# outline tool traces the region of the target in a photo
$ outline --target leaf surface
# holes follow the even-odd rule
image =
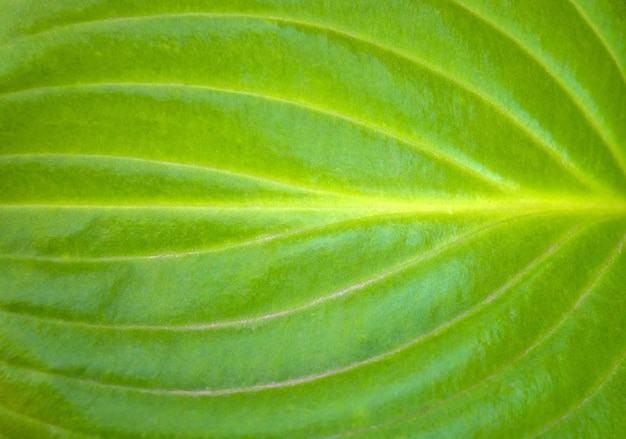
[[[0,13],[0,438],[144,437],[623,437],[626,433],[626,299],[623,289],[626,267],[626,7],[613,1],[316,1],[21,1],[1,0]]]

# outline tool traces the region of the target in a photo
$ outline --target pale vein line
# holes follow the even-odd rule
[[[516,39],[514,35],[509,33],[493,21],[466,5],[461,3],[457,0],[448,0],[486,24],[513,43],[522,51],[529,55],[566,94],[580,111],[583,116],[589,123],[617,164],[621,170],[623,175],[626,176],[626,164],[619,153],[619,148],[605,136],[603,129],[585,106],[578,96],[568,86],[552,69],[552,68],[520,40]]]
[[[354,198],[357,196],[346,192],[336,192],[318,187],[311,187],[298,185],[288,182],[272,179],[264,176],[260,176],[231,170],[217,168],[204,165],[175,162],[146,158],[114,155],[88,154],[38,153],[27,153],[25,154],[0,154],[0,161],[23,160],[44,158],[55,159],[75,159],[73,158],[92,160],[115,160],[160,165],[175,168],[190,169],[225,175],[241,179],[245,179],[255,181],[265,185],[270,185],[281,187],[285,189],[346,198]]]
[[[31,424],[40,425],[49,430],[53,432],[64,433],[68,433],[75,436],[86,438],[92,437],[94,436],[88,436],[83,433],[67,429],[57,425],[44,421],[41,419],[30,416],[14,411],[3,405],[0,405],[0,411],[4,412],[9,416],[14,418],[21,419]]]
[[[83,263],[145,260],[170,258],[200,255],[234,248],[254,243],[271,241],[275,239],[316,230],[340,224],[351,224],[372,218],[390,216],[407,217],[419,214],[423,215],[440,214],[450,215],[456,213],[518,212],[550,214],[555,212],[580,211],[596,211],[618,215],[626,211],[626,206],[616,200],[607,204],[582,203],[528,202],[517,204],[500,204],[496,202],[489,202],[469,204],[465,203],[456,204],[452,201],[442,204],[423,202],[411,204],[368,205],[344,206],[259,206],[251,205],[229,206],[220,205],[214,206],[156,205],[104,205],[22,204],[16,205],[0,204],[0,209],[69,209],[164,210],[199,210],[267,212],[331,212],[354,215],[361,214],[347,220],[333,221],[310,228],[303,228],[286,232],[262,235],[240,241],[209,247],[191,250],[166,253],[108,256],[63,256],[5,253],[0,253],[0,260],[27,260],[67,263]]]
[[[611,212],[617,214],[626,213],[626,199],[616,198],[595,199],[591,198],[543,198],[519,198],[512,201],[500,198],[475,200],[460,198],[419,198],[399,201],[371,198],[376,204],[363,203],[346,205],[337,203],[332,205],[311,203],[297,204],[293,203],[273,204],[129,204],[84,204],[40,203],[0,204],[0,209],[16,210],[23,209],[61,209],[76,210],[80,209],[125,210],[158,210],[247,211],[326,212],[354,212],[367,211],[424,214],[443,214],[447,216],[456,213],[488,213],[522,211],[542,211],[555,213],[574,212]]]
[[[517,112],[500,104],[480,92],[477,88],[453,75],[411,55],[358,35],[342,30],[327,26],[294,19],[250,14],[224,13],[168,13],[144,16],[128,17],[121,17],[75,23],[57,28],[43,33],[52,32],[74,26],[79,27],[87,27],[94,24],[150,19],[165,17],[183,17],[187,16],[235,18],[244,18],[271,21],[299,26],[307,27],[342,36],[373,47],[397,57],[401,58],[429,71],[435,75],[443,78],[474,95],[494,109],[532,139],[535,144],[547,152],[554,160],[583,184],[603,191],[607,189],[591,176],[582,171],[559,150],[552,146],[533,131],[528,125],[523,123],[524,117]],[[32,34],[29,38],[33,37],[38,34]]]
[[[150,19],[164,17],[182,17],[189,16],[225,18],[243,18],[270,21],[297,26],[307,27],[345,37],[365,45],[371,46],[423,68],[465,90],[474,95],[494,109],[532,139],[535,144],[546,151],[556,162],[585,185],[602,190],[607,189],[592,177],[583,172],[560,151],[547,143],[528,126],[521,122],[525,117],[501,105],[470,84],[447,72],[436,67],[432,64],[406,53],[350,32],[328,26],[296,19],[258,14],[194,12],[190,13],[169,13],[140,16],[119,17],[75,23],[58,27],[47,32],[51,32],[67,29],[69,27],[88,27],[94,24]],[[513,117],[511,113],[515,113],[520,119]],[[31,34],[29,38],[33,37],[38,34]]]
[[[461,317],[456,318],[441,327],[436,328],[392,350],[349,365],[321,373],[294,379],[240,388],[230,388],[215,390],[208,389],[202,390],[160,389],[100,382],[89,378],[71,376],[55,371],[45,371],[36,369],[31,366],[14,365],[4,361],[0,362],[10,367],[31,371],[47,375],[56,376],[70,380],[86,383],[97,387],[112,388],[124,391],[135,391],[141,393],[161,395],[188,396],[200,396],[215,397],[235,394],[259,392],[265,390],[286,388],[316,381],[329,377],[334,376],[387,359],[419,343],[468,315],[469,311]],[[498,295],[504,292],[524,275],[516,275],[506,283],[502,288],[491,294],[484,300],[485,304],[489,303]],[[550,247],[540,258],[546,258],[558,248],[564,244],[559,243]],[[530,270],[539,263],[534,262],[528,270]],[[492,225],[493,227],[508,220],[504,220]],[[523,216],[508,219],[518,219]]]
[[[341,221],[334,221],[326,223],[313,227],[306,227],[281,233],[267,234],[244,240],[206,248],[189,251],[145,255],[93,257],[86,257],[26,255],[0,254],[0,259],[11,260],[31,260],[55,262],[68,263],[81,262],[109,262],[176,258],[220,252],[239,248],[246,247],[301,235],[311,232],[323,231],[330,228],[338,226],[344,227],[356,224],[362,221],[370,219],[396,216],[402,216],[403,213],[392,212],[390,213],[384,212],[382,213],[374,213],[360,216]]]
[[[460,244],[479,234],[511,221],[530,216],[532,214],[527,214],[507,218],[476,229],[455,238],[432,249],[411,258],[374,276],[370,277],[341,290],[326,296],[322,296],[304,304],[276,312],[245,319],[218,322],[176,326],[170,325],[157,325],[121,324],[115,325],[101,324],[46,317],[7,310],[0,308],[0,313],[12,315],[35,320],[51,322],[56,324],[99,329],[121,330],[174,331],[198,331],[229,327],[242,327],[254,324],[266,322],[276,318],[285,316],[314,307],[324,302],[337,299],[358,290],[362,289],[400,273],[404,270],[440,254],[452,247]]]
[[[372,196],[364,198],[369,202],[346,204],[335,203],[331,205],[311,202],[298,204],[294,203],[270,204],[266,203],[254,204],[226,204],[222,203],[210,204],[88,204],[38,203],[0,204],[0,209],[18,210],[23,209],[91,209],[144,210],[149,209],[164,210],[267,211],[288,211],[307,212],[311,211],[330,212],[353,212],[366,211],[425,214],[485,213],[521,211],[570,212],[601,212],[626,213],[626,200],[620,197],[604,198],[548,198],[526,198],[522,197],[512,200],[504,198],[486,198],[473,200],[461,198],[443,198],[385,199]]]
[[[465,172],[502,191],[509,191],[520,188],[518,184],[507,180],[468,157],[458,150],[443,152],[428,142],[418,142],[411,137],[384,128],[374,123],[356,118],[350,115],[337,112],[327,108],[308,103],[262,93],[209,86],[180,83],[166,83],[150,82],[146,83],[132,82],[103,82],[101,83],[86,83],[69,85],[40,87],[0,94],[0,100],[6,96],[53,91],[107,88],[105,87],[116,88],[175,88],[192,89],[252,98],[278,103],[299,108],[334,118],[379,134],[384,137],[391,139],[431,158]]]
[[[308,205],[288,204],[175,204],[60,204],[49,203],[45,204],[36,203],[30,204],[25,203],[21,204],[0,204],[0,209],[102,209],[135,210],[153,209],[158,210],[213,210],[234,211],[239,210],[243,211],[247,210],[254,211],[319,211],[326,212],[330,211],[341,212],[372,210],[380,211],[385,210],[389,211],[393,207],[401,208],[401,205],[395,204],[371,205],[319,205],[312,203]],[[395,210],[395,212],[409,212],[432,213],[433,210],[420,211],[415,209],[405,209],[401,210]],[[610,210],[622,210],[626,209],[620,206],[615,209],[607,209]],[[446,212],[444,208],[440,208],[434,212]],[[463,211],[471,211],[476,209],[466,209]],[[591,208],[594,206],[590,205],[587,207]],[[597,207],[607,207],[599,205]]]
[[[618,367],[623,359],[624,355],[622,355],[619,362],[617,364],[609,374],[608,376],[611,376]],[[595,391],[591,395],[581,402],[574,410],[581,406],[583,404],[592,396]],[[598,387],[598,388],[602,386],[606,380],[605,379]],[[624,76],[623,72],[620,68],[620,72],[622,75],[623,78]],[[601,40],[604,44],[604,40],[601,39]],[[618,67],[619,69],[619,64],[616,64]],[[563,418],[567,416],[568,414],[563,417]],[[620,250],[621,248],[621,243],[620,245]],[[558,422],[557,420],[555,423]],[[607,49],[608,51],[608,46]],[[576,306],[578,303],[577,301],[577,303]],[[54,427],[53,425],[52,427]],[[595,29],[594,30],[595,32]],[[611,54],[612,56],[612,53]],[[622,242],[623,244],[623,241]]]
[[[561,422],[570,416],[582,407],[601,390],[603,386],[607,384],[613,377],[615,375],[626,358],[626,349],[618,357],[618,358],[605,376],[599,381],[597,385],[592,388],[590,392],[588,392],[578,404],[573,407],[560,417],[547,425],[537,433],[528,438],[532,439],[541,435],[548,431]]]
[[[611,46],[606,39],[599,30],[598,28],[584,11],[577,3],[575,0],[568,0],[569,2],[579,15],[586,23],[598,39],[611,58],[615,66],[619,72],[625,85],[626,85],[626,75],[623,68],[618,60],[616,55]]]
[[[361,432],[387,427],[416,419],[428,412],[446,405],[475,390],[501,375],[520,361],[538,346],[551,336],[580,305],[585,299],[596,287],[622,250],[626,237],[626,233],[620,241],[616,248],[598,270],[593,279],[576,301],[557,321],[554,325],[542,334],[520,355],[511,360],[489,376],[481,380],[459,392],[445,399],[424,407],[420,411],[413,415],[400,418],[395,420],[360,428],[343,433],[341,435],[348,436]]]

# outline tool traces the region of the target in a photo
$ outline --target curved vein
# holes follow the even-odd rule
[[[267,322],[276,318],[283,317],[298,312],[309,309],[329,300],[334,300],[358,290],[362,289],[400,273],[406,269],[438,255],[452,247],[460,244],[483,232],[488,231],[500,225],[532,215],[531,214],[515,216],[491,223],[455,238],[430,250],[413,257],[382,272],[326,296],[322,296],[304,304],[283,310],[251,318],[227,321],[176,326],[172,325],[155,325],[125,324],[111,325],[52,318],[0,309],[0,313],[13,315],[40,321],[45,321],[57,324],[107,330],[134,330],[157,331],[197,331],[233,327],[242,327]]]
[[[113,155],[93,154],[34,153],[24,153],[22,154],[0,154],[0,161],[8,161],[13,159],[26,160],[32,158],[70,159],[68,158],[113,160],[128,161],[172,167],[191,169],[230,176],[240,179],[245,179],[255,181],[265,185],[276,186],[286,189],[323,195],[347,198],[357,198],[357,194],[351,194],[347,192],[338,192],[332,191],[319,187],[313,187],[298,185],[288,182],[272,179],[265,176],[260,176],[238,171],[217,168],[204,165],[175,162],[137,157]]]
[[[582,8],[577,4],[576,0],[568,0],[571,5],[595,35],[610,57],[613,63],[622,77],[622,80],[625,86],[626,84],[626,75],[623,68],[618,60],[616,55],[612,48],[602,34]]]
[[[92,437],[86,435],[83,433],[75,431],[53,424],[44,421],[40,419],[36,418],[14,411],[3,405],[0,405],[0,411],[7,413],[11,417],[21,419],[31,424],[40,425],[49,430],[60,433],[73,435],[80,437],[85,438]]]
[[[599,381],[597,385],[592,388],[591,391],[586,394],[580,402],[557,419],[551,422],[537,433],[528,438],[532,439],[543,434],[551,429],[559,423],[563,421],[574,413],[587,403],[590,399],[600,391],[604,385],[608,383],[617,372],[626,358],[626,350],[624,350],[618,357],[606,375]]]
[[[534,343],[528,347],[525,351],[504,365],[492,374],[455,394],[449,397],[427,406],[423,407],[420,411],[415,414],[390,421],[361,428],[342,433],[342,435],[348,436],[362,432],[376,429],[385,428],[405,422],[414,420],[435,409],[438,409],[481,387],[501,375],[520,361],[552,335],[559,327],[580,305],[601,280],[606,272],[614,262],[617,257],[621,252],[626,240],[626,233],[620,241],[617,246],[599,268],[592,280],[577,299],[577,300],[557,321],[554,325],[536,338]]]
[[[402,213],[393,212],[389,213],[375,213],[359,216],[342,221],[336,221],[323,224],[318,226],[302,228],[281,233],[267,234],[244,240],[230,243],[191,251],[166,253],[149,255],[118,256],[96,257],[84,257],[44,256],[0,254],[0,259],[11,260],[34,260],[65,263],[84,262],[109,262],[158,259],[174,258],[207,254],[230,250],[237,248],[247,247],[268,242],[325,230],[337,226],[345,227],[356,224],[367,219],[380,218],[395,216],[402,216]]]
[[[619,147],[609,140],[605,134],[603,129],[598,122],[591,114],[580,99],[558,75],[554,72],[550,66],[546,63],[520,40],[519,40],[496,23],[485,16],[456,0],[447,0],[457,5],[463,10],[467,11],[471,15],[486,24],[516,45],[519,49],[525,53],[539,65],[546,73],[563,91],[570,99],[573,104],[578,108],[581,114],[588,122],[595,133],[606,147],[616,163],[622,171],[622,175],[626,176],[626,164],[621,156],[619,152]]]
[[[372,47],[407,61],[426,70],[477,97],[523,132],[538,146],[546,152],[553,160],[586,186],[606,191],[609,189],[582,170],[560,151],[552,146],[539,135],[535,133],[531,125],[524,121],[525,116],[514,110],[483,94],[480,90],[456,76],[438,68],[432,64],[401,51],[350,32],[328,26],[295,19],[257,14],[219,13],[168,13],[143,16],[132,16],[111,18],[74,23],[42,32],[31,34],[28,39],[51,32],[62,31],[72,27],[85,27],[112,22],[120,22],[168,17],[181,17],[190,16],[257,19],[305,27],[341,36]]]
[[[32,88],[8,93],[0,94],[0,100],[4,97],[23,94],[56,91],[107,88],[107,87],[134,88],[176,88],[193,89],[258,99],[295,107],[347,122],[353,125],[378,134],[410,148],[432,158],[462,171],[501,191],[509,192],[519,188],[518,184],[507,180],[484,167],[479,163],[465,156],[459,151],[441,151],[431,144],[424,142],[418,142],[407,136],[384,128],[371,122],[362,120],[346,114],[312,104],[288,99],[263,93],[229,89],[204,85],[198,85],[182,83],[163,83],[151,82],[147,83],[131,82],[105,82],[101,83],[90,83]]]
[[[560,240],[550,246],[546,251],[518,273],[506,281],[503,286],[491,294],[478,305],[438,327],[394,349],[349,365],[321,373],[299,378],[240,388],[232,388],[213,390],[208,389],[202,390],[162,389],[149,388],[100,382],[89,378],[72,376],[55,371],[55,372],[40,370],[31,367],[14,365],[4,362],[9,366],[86,383],[98,387],[113,388],[124,391],[135,391],[141,393],[164,395],[195,396],[222,396],[235,394],[259,392],[265,390],[285,388],[304,384],[345,373],[358,368],[382,361],[398,354],[422,342],[475,313],[481,308],[489,304],[497,297],[509,289],[542,261],[548,257],[575,235],[580,232],[581,227],[576,227],[571,230]],[[524,217],[529,215],[523,215],[490,224],[491,228],[511,220]],[[488,226],[482,230],[490,230]]]

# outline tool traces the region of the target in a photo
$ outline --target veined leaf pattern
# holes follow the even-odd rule
[[[626,6],[611,0],[500,1],[462,0],[321,1],[317,0],[69,1],[3,0],[0,9],[0,438],[403,437],[623,437],[626,433],[626,299],[622,291],[626,272]]]

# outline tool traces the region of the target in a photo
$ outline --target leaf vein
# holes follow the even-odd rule
[[[478,228],[451,240],[430,250],[413,257],[372,277],[367,278],[330,295],[319,297],[307,303],[280,311],[246,319],[181,326],[165,325],[142,325],[136,324],[128,325],[124,324],[110,325],[51,318],[29,314],[18,313],[0,308],[1,313],[15,315],[42,321],[47,321],[60,324],[99,329],[124,330],[138,330],[157,331],[161,330],[172,331],[196,331],[230,327],[242,327],[271,320],[311,308],[329,300],[334,300],[351,293],[356,290],[361,290],[370,285],[397,274],[410,267],[436,256],[454,246],[464,242],[481,233],[503,224],[529,216],[529,214],[507,218]]]
[[[42,420],[37,418],[20,413],[10,409],[4,405],[0,405],[0,411],[5,412],[9,416],[16,419],[22,419],[27,422],[32,424],[39,425],[43,426],[50,431],[62,433],[68,433],[75,437],[89,438],[93,437],[77,431],[68,429]]]
[[[501,27],[497,23],[457,0],[448,0],[467,12],[472,16],[483,22],[516,45],[523,52],[529,56],[546,72],[547,76],[557,84],[570,99],[573,104],[577,107],[580,113],[589,124],[595,133],[605,146],[615,162],[621,170],[623,175],[626,176],[626,164],[623,158],[619,152],[620,148],[606,137],[604,128],[600,126],[597,118],[593,117],[589,110],[580,99],[577,94],[573,92],[567,84],[560,79],[550,66],[521,41]]]
[[[276,16],[256,14],[213,12],[189,12],[181,13],[171,12],[159,14],[140,16],[128,16],[100,19],[73,23],[30,35],[28,38],[47,33],[66,29],[70,27],[86,27],[103,23],[136,21],[166,17],[184,17],[233,18],[252,19],[270,21],[296,26],[300,26],[344,37],[375,48],[383,52],[405,60],[432,73],[436,76],[440,77],[475,96],[495,110],[502,116],[531,138],[535,144],[545,151],[561,166],[582,183],[590,187],[606,191],[606,188],[572,162],[568,158],[563,152],[543,139],[541,135],[534,132],[532,125],[525,121],[526,117],[514,109],[502,104],[481,92],[478,88],[450,73],[437,67],[431,63],[399,50],[357,34],[330,26],[326,24],[315,23],[297,19]]]
[[[90,378],[69,376],[59,372],[37,370],[31,367],[21,366],[18,367],[24,369],[86,383],[99,387],[113,388],[125,391],[136,391],[142,393],[162,395],[210,396],[211,397],[253,392],[290,387],[320,380],[329,377],[345,373],[352,370],[387,359],[405,350],[442,331],[487,305],[510,288],[544,259],[548,257],[581,229],[575,228],[566,234],[564,238],[556,244],[551,245],[545,252],[532,262],[519,273],[511,278],[499,289],[492,293],[477,306],[456,317],[445,324],[434,329],[392,350],[349,365],[317,374],[299,378],[250,386],[242,388],[230,388],[214,390],[207,389],[203,390],[159,389],[99,382]],[[487,230],[510,220],[518,219],[529,215],[522,215],[494,223],[480,230]]]
[[[372,122],[359,119],[347,114],[337,112],[327,108],[308,103],[288,99],[263,93],[249,91],[228,89],[206,85],[198,85],[182,83],[162,83],[152,82],[146,83],[132,82],[105,82],[101,83],[87,83],[33,88],[0,94],[0,99],[16,95],[56,91],[88,90],[102,88],[177,88],[191,89],[216,93],[228,94],[269,101],[299,108],[344,121],[355,126],[377,133],[382,136],[395,141],[425,155],[462,171],[502,191],[509,191],[520,188],[518,184],[507,180],[501,176],[484,167],[479,163],[466,156],[459,151],[442,151],[430,143],[416,141],[409,136],[386,129]]]
[[[568,0],[571,5],[587,25],[597,38],[610,57],[613,63],[622,77],[622,80],[625,86],[626,84],[626,74],[624,70],[619,62],[615,53],[611,47],[606,39],[584,11],[578,4],[576,0]]]
[[[244,172],[226,169],[217,168],[205,165],[176,162],[139,157],[135,157],[115,155],[89,154],[23,153],[25,154],[0,154],[0,161],[25,160],[30,158],[71,159],[76,158],[83,159],[106,160],[135,161],[134,162],[158,165],[188,169],[192,169],[231,176],[233,177],[257,181],[268,185],[272,185],[298,191],[348,198],[356,198],[357,194],[351,194],[347,192],[338,192],[332,191],[319,187],[313,187],[298,185],[289,182],[273,179],[266,176],[255,175]]]
[[[424,407],[419,411],[412,415],[399,418],[395,420],[360,428],[343,433],[342,436],[347,436],[365,431],[389,427],[401,423],[411,421],[420,417],[426,413],[444,406],[481,387],[501,375],[520,361],[538,346],[551,336],[558,328],[578,307],[582,302],[595,288],[621,251],[626,239],[626,233],[620,241],[616,248],[603,263],[592,280],[584,290],[577,300],[557,321],[554,325],[538,337],[533,344],[528,347],[525,351],[507,363],[492,374],[455,394],[449,397],[432,404]]]
[[[602,378],[583,398],[580,402],[571,408],[561,416],[548,424],[538,432],[528,438],[532,439],[541,435],[550,430],[555,426],[570,416],[582,407],[602,389],[613,377],[615,375],[626,358],[626,350],[625,350],[619,354],[617,359],[607,373]]]

